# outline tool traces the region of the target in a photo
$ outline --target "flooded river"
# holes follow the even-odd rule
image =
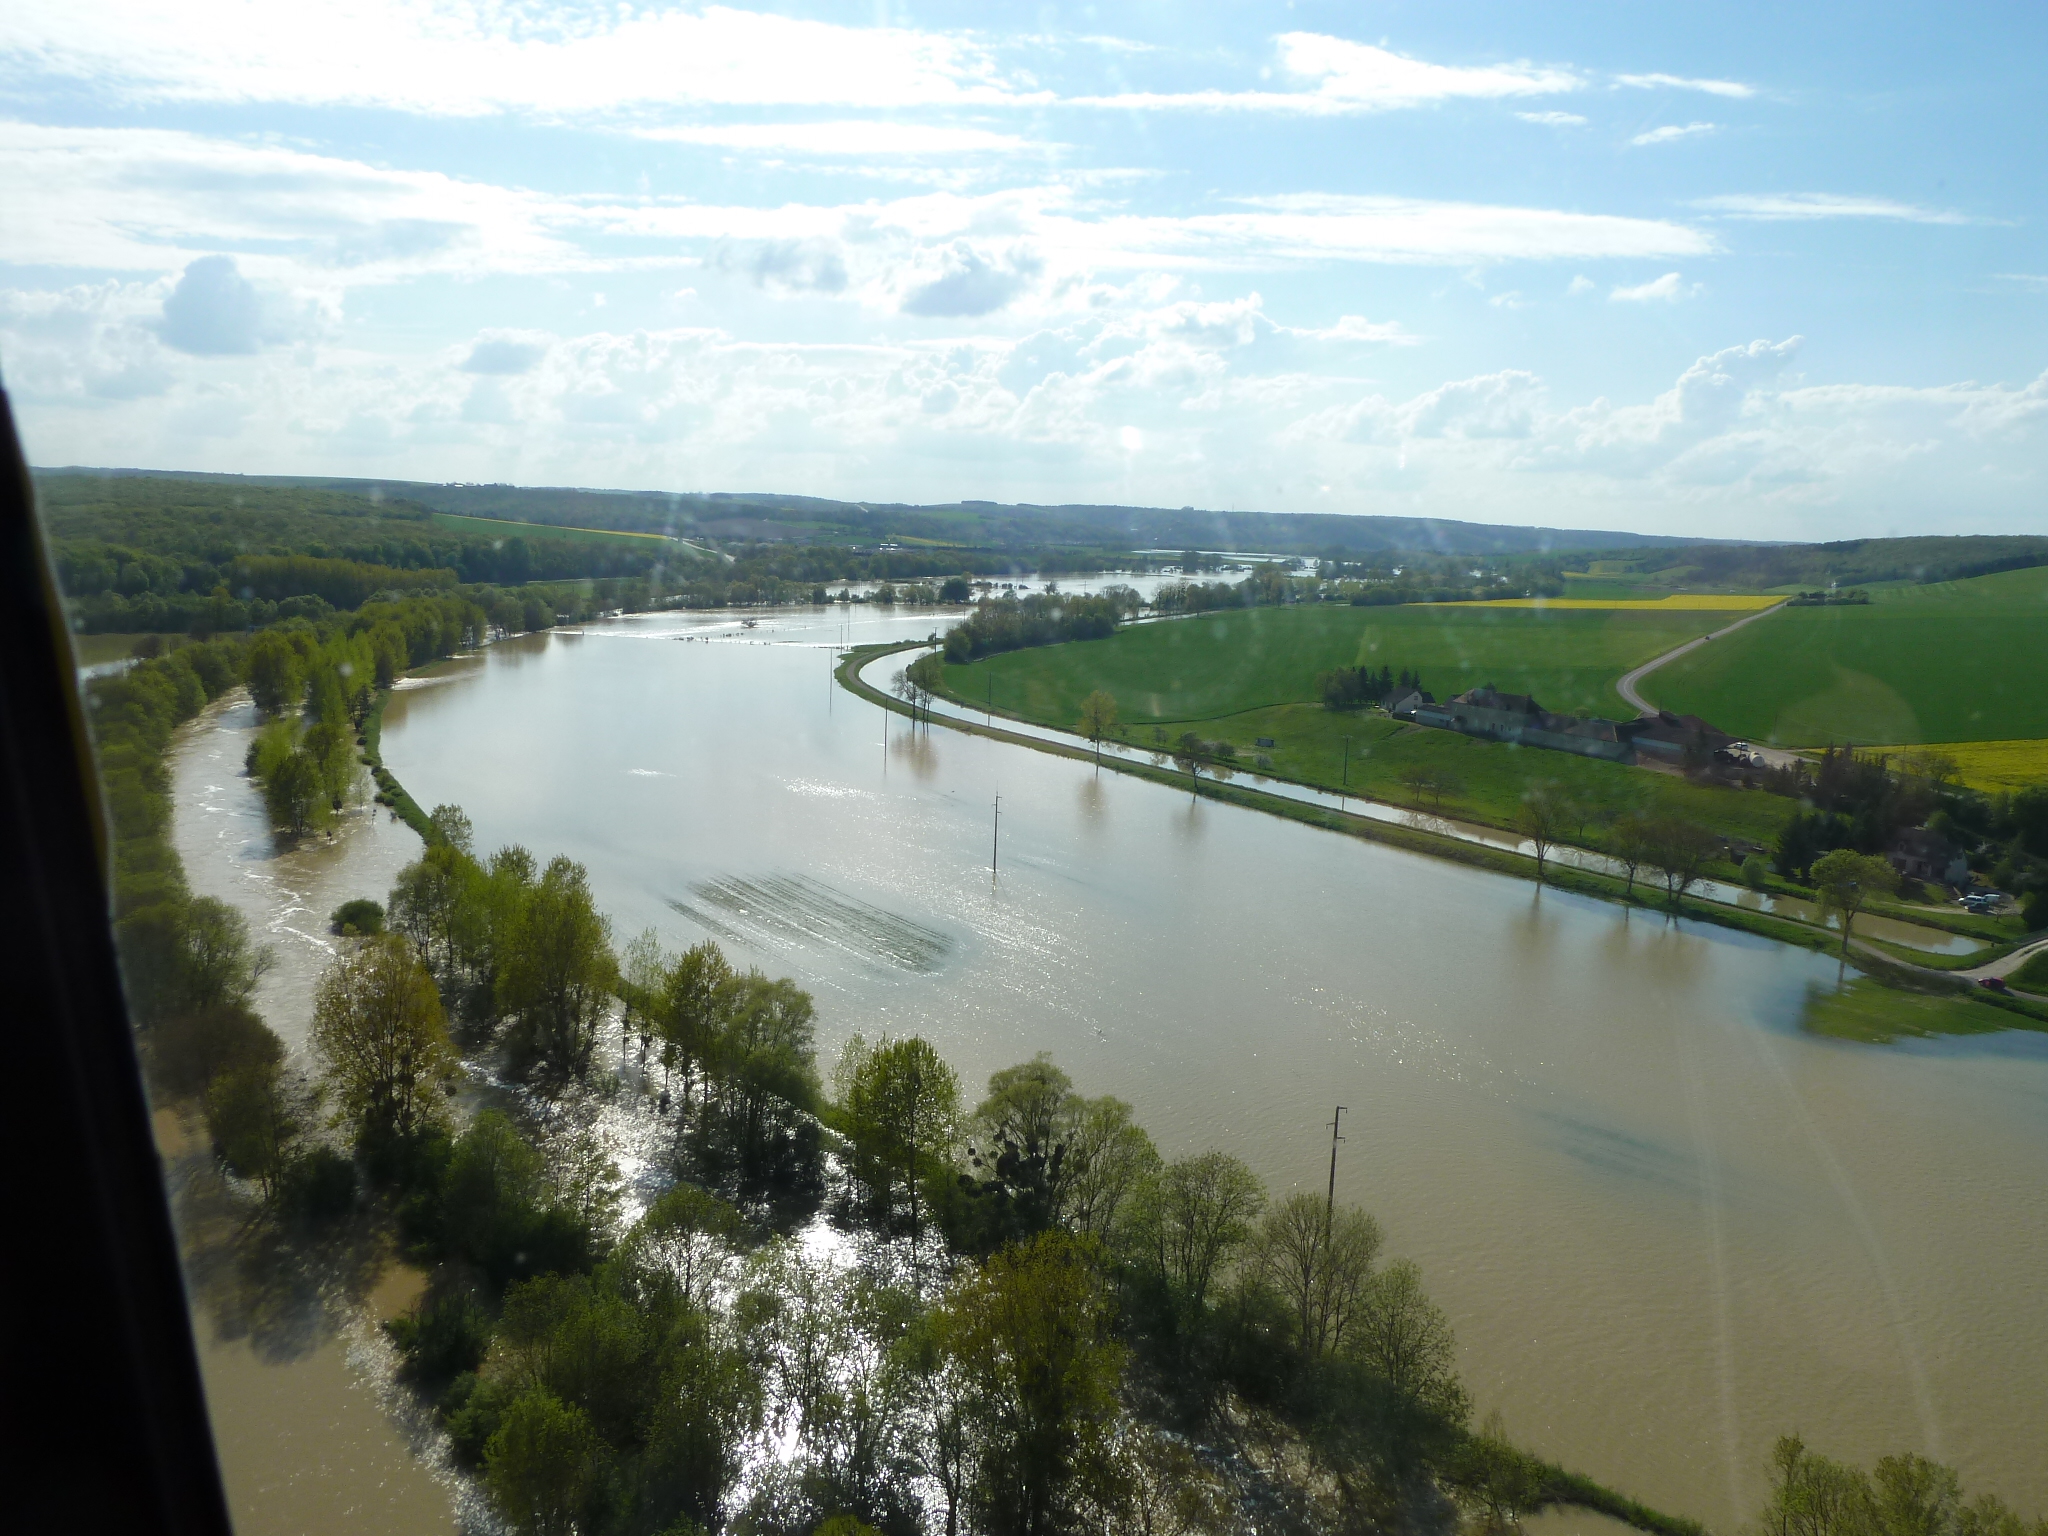
[[[1526,1443],[1650,1501],[1729,1531],[1754,1512],[1770,1440],[1791,1428],[1835,1456],[1921,1448],[2026,1509],[2048,1508],[2048,1307],[2048,1038],[2026,1033],[1875,1048],[1807,1038],[1796,1027],[1806,990],[1835,983],[1834,962],[1726,930],[1686,926],[1321,831],[940,727],[920,736],[831,685],[834,645],[929,633],[932,615],[808,610],[759,618],[663,614],[511,642],[394,696],[384,723],[384,758],[421,804],[461,803],[484,851],[508,840],[582,860],[621,940],[650,925],[673,945],[716,936],[741,962],[795,977],[817,995],[822,1055],[854,1031],[922,1032],[974,1083],[992,1069],[1048,1049],[1084,1091],[1127,1097],[1168,1155],[1217,1146],[1245,1157],[1277,1192],[1323,1184],[1332,1105],[1347,1105],[1338,1192],[1373,1209],[1455,1320],[1467,1384]],[[277,859],[206,743],[232,740],[232,708],[187,733],[176,765],[180,842],[195,888],[240,901],[281,949],[263,1001],[280,1032],[300,1040],[323,913],[348,895],[381,895],[417,841],[368,815],[336,845]]]

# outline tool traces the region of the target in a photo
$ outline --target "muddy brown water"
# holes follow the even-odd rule
[[[1796,1025],[1807,989],[1834,985],[1834,962],[1727,930],[1681,925],[1328,833],[940,727],[918,736],[830,685],[832,644],[924,634],[931,617],[797,613],[648,617],[510,642],[393,697],[384,726],[385,759],[422,804],[461,803],[484,851],[508,840],[583,860],[621,941],[646,925],[677,946],[705,936],[816,993],[825,1061],[852,1031],[925,1033],[973,1083],[997,1067],[1048,1049],[1086,1091],[1127,1097],[1169,1155],[1216,1146],[1244,1156],[1277,1192],[1323,1186],[1332,1105],[1348,1105],[1338,1194],[1373,1208],[1452,1317],[1478,1412],[1499,1408],[1518,1439],[1655,1504],[1730,1530],[1754,1514],[1770,1440],[1791,1428],[1828,1453],[1863,1460],[1908,1447],[1957,1463],[1968,1484],[2034,1510],[2048,1507],[2048,1307],[2048,1038],[2026,1033],[1870,1047],[1809,1038]],[[380,895],[418,844],[404,828],[365,815],[333,846],[277,856],[248,802],[232,705],[187,731],[175,762],[180,845],[195,886],[239,901],[280,946],[264,1005],[294,1041],[324,950],[305,919],[353,895]],[[258,1387],[222,1373],[223,1418]],[[997,875],[989,873],[996,794],[1003,798]]]

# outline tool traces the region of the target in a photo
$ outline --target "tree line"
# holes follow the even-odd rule
[[[971,613],[947,632],[943,648],[947,664],[961,665],[987,655],[1070,640],[1101,639],[1114,634],[1119,623],[1140,606],[1135,592],[1128,588],[1112,588],[1097,597],[1051,593],[988,597],[979,602]]]
[[[1404,666],[1397,677],[1390,666],[1384,664],[1376,670],[1368,666],[1326,670],[1317,675],[1316,690],[1325,708],[1335,711],[1382,705],[1391,697],[1397,700],[1408,692],[1422,687],[1421,674]]]

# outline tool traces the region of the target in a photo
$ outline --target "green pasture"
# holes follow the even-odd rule
[[[2007,977],[2008,983],[2023,990],[2038,993],[2048,993],[2048,950],[2034,955]]]
[[[654,544],[671,544],[675,542],[659,534],[603,530],[481,518],[455,514],[435,512],[431,519],[434,525],[459,534],[494,540],[513,538],[559,538],[579,542],[624,544],[644,550]]]
[[[1868,977],[1857,977],[1839,989],[1810,987],[1800,1020],[1804,1028],[1818,1034],[1872,1043],[1888,1043],[1900,1037],[1978,1034],[2013,1028],[2043,1028],[2046,1022],[2023,1008],[1987,1005],[1985,1000],[1960,991],[1922,992],[1888,987]]]
[[[1212,720],[1258,708],[1314,701],[1318,672],[1338,667],[1368,665],[1420,671],[1424,687],[1440,698],[1483,684],[1533,695],[1550,710],[1631,716],[1612,685],[1630,667],[1730,621],[1726,613],[1475,608],[1426,605],[1375,608],[1305,605],[1236,610],[1127,627],[1108,639],[1028,649],[944,669],[947,690],[965,701],[986,702],[1029,718],[1070,726],[1087,694],[1101,688],[1116,698],[1123,720],[1141,726]]]
[[[2048,738],[2048,566],[1935,585],[1873,588],[1869,605],[1781,609],[1662,668],[1645,680],[1643,693],[1663,708],[1701,715],[1737,735],[1789,745],[1935,743]]]
[[[1283,777],[1430,812],[1500,826],[1510,826],[1523,797],[1536,785],[1554,786],[1589,813],[1584,827],[1569,828],[1574,842],[1597,843],[1601,819],[1634,811],[1678,815],[1710,827],[1723,836],[1768,845],[1797,804],[1765,793],[1695,785],[1679,777],[1567,753],[1500,743],[1392,720],[1375,712],[1336,712],[1297,703],[1201,722],[1193,728],[1206,739],[1228,741],[1238,748],[1240,769],[1253,770],[1260,755]],[[1448,774],[1458,786],[1440,796],[1426,792],[1419,800],[1402,781],[1403,770],[1420,766]],[[1151,727],[1126,732],[1125,741],[1140,750],[1153,745]],[[1271,749],[1253,745],[1262,736],[1276,742]]]

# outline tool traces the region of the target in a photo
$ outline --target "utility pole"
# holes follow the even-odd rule
[[[1344,1139],[1339,1132],[1341,1117],[1348,1107],[1338,1105],[1331,1123],[1332,1141],[1328,1194],[1326,1208],[1326,1232],[1333,1230],[1334,1210],[1334,1190],[1338,1145]]]
[[[993,880],[997,872],[998,866],[1000,823],[1000,795],[996,794],[994,805],[994,826],[992,838],[991,871]]]

